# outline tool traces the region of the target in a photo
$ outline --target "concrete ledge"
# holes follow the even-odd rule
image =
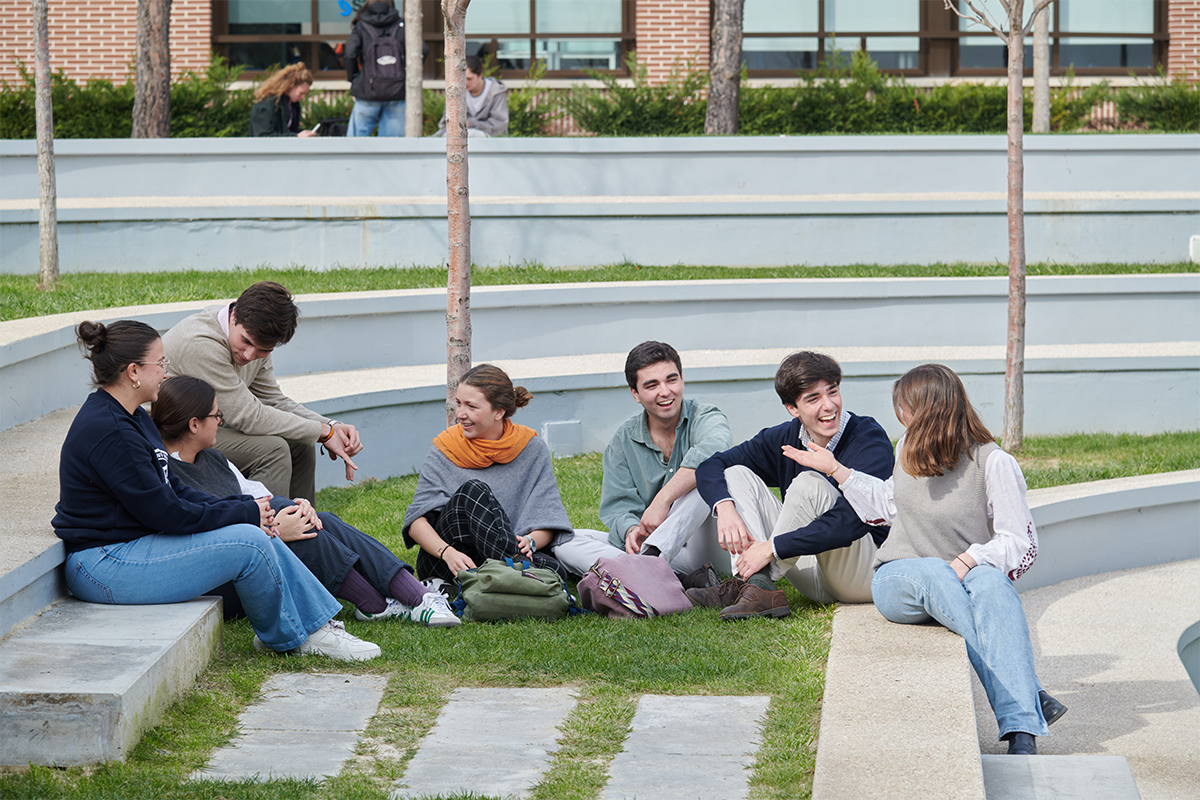
[[[143,606],[112,606],[84,603],[67,597],[58,601],[28,625],[9,636],[0,648],[0,765],[23,766],[31,763],[62,766],[91,764],[124,759],[146,730],[159,722],[165,709],[188,689],[220,645],[222,628],[221,599],[209,597],[178,604]]]
[[[833,638],[828,661],[812,800],[844,800],[850,798],[984,800],[985,795],[971,686],[971,669],[962,638],[942,627],[890,624],[872,605],[841,605],[834,615]]]

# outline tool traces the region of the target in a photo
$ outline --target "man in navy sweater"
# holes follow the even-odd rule
[[[875,551],[887,536],[887,528],[863,524],[831,478],[788,459],[782,453],[783,444],[805,449],[815,445],[832,450],[840,464],[886,480],[893,472],[893,449],[885,432],[874,419],[844,411],[840,394],[841,368],[831,356],[803,350],[785,357],[775,376],[775,390],[793,420],[761,431],[749,440],[704,461],[696,470],[697,489],[717,517],[720,546],[734,557],[735,576],[718,587],[688,590],[688,596],[700,605],[722,608],[721,619],[739,619],[754,616],[786,617],[790,612],[783,590],[775,590],[775,581],[784,574],[803,595],[817,602],[871,602],[870,584]],[[781,489],[782,504],[770,491],[771,486]]]

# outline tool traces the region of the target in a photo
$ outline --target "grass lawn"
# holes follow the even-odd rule
[[[349,630],[382,646],[384,657],[353,667],[324,660],[263,656],[252,651],[252,632],[245,620],[226,624],[224,647],[187,697],[170,709],[166,721],[148,733],[127,760],[90,770],[37,768],[0,776],[0,796],[7,798],[246,798],[336,798],[384,800],[453,688],[461,686],[573,686],[580,702],[564,727],[561,749],[534,796],[546,800],[597,798],[609,763],[619,751],[640,694],[769,694],[773,698],[751,785],[753,798],[809,798],[833,608],[814,605],[787,588],[794,613],[788,619],[720,623],[714,610],[696,609],[686,614],[640,622],[605,620],[592,615],[550,623],[468,624],[453,630],[436,630],[400,623],[356,623],[350,606],[341,614]],[[237,715],[254,700],[263,681],[274,671],[368,671],[389,675],[388,691],[354,759],[338,777],[322,784],[293,781],[224,784],[192,783],[185,778],[235,733]],[[1106,478],[1200,467],[1200,432],[1150,436],[1030,437],[1020,458],[1031,489]],[[415,475],[320,491],[317,507],[335,512],[386,544],[411,563],[415,558],[398,536],[404,511],[416,487]],[[599,528],[600,455],[557,460],[554,471],[573,524]]]
[[[446,273],[443,267],[406,267],[313,271],[298,267],[289,269],[252,269],[216,272],[96,273],[68,273],[53,290],[41,292],[36,289],[36,275],[0,275],[0,320],[121,306],[235,297],[247,286],[261,280],[276,280],[298,294],[311,293],[445,287]],[[608,281],[772,278],[965,277],[1007,275],[1007,265],[998,263],[985,265],[949,264],[895,266],[855,265],[836,267],[791,266],[774,268],[738,268],[714,266],[646,266],[623,263],[582,269],[551,269],[536,264],[517,267],[474,268],[472,278],[474,286]],[[1200,265],[1184,262],[1173,264],[1103,264],[1081,265],[1029,264],[1027,275],[1070,275],[1181,273],[1200,271]]]

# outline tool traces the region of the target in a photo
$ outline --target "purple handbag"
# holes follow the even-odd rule
[[[692,603],[685,593],[679,580],[666,560],[656,556],[634,555],[623,553],[617,556],[600,558],[577,584],[581,606],[607,617],[647,618],[686,611],[692,607]]]

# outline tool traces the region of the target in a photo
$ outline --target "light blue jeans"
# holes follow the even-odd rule
[[[76,598],[87,602],[136,605],[182,602],[206,593],[231,580],[255,631],[267,647],[281,652],[297,647],[341,610],[341,606],[280,539],[268,537],[262,530],[250,524],[240,524],[192,535],[153,534],[135,540],[69,553],[65,563],[67,587]]]
[[[995,568],[981,565],[971,569],[960,584],[954,569],[946,562],[937,558],[908,558],[885,563],[876,570],[871,586],[874,603],[884,618],[896,623],[917,624],[933,620],[964,637],[969,658],[984,688],[999,725],[1000,739],[1011,732],[1023,732],[1038,736],[1046,735],[1047,727],[1041,713],[1038,693],[1042,688],[1037,678],[1028,628],[1019,596],[1009,579]]]
[[[379,127],[378,137],[405,137],[406,101],[372,101],[356,99],[353,105],[347,132],[348,137],[370,136],[377,123]]]

